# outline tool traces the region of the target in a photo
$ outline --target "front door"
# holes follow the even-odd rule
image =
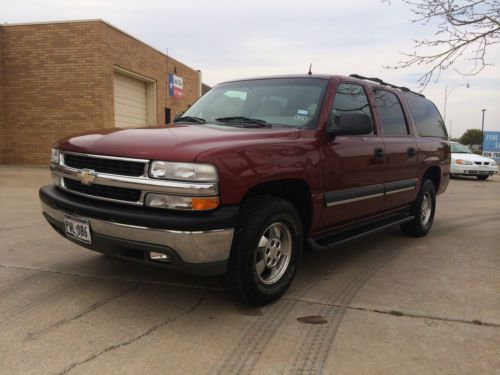
[[[378,130],[375,126],[372,134],[359,136],[338,136],[323,146],[323,178],[324,208],[321,223],[322,228],[326,229],[334,225],[342,225],[359,218],[371,216],[380,211],[383,200],[384,188],[384,146]],[[345,82],[338,85],[332,104],[330,126],[335,126],[338,120],[338,116],[343,113],[363,112],[373,118],[365,89],[359,84]]]

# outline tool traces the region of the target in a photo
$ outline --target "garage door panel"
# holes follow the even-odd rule
[[[146,84],[145,82],[119,73],[114,73],[114,99],[115,121],[115,127],[125,127],[123,128],[146,126],[147,124],[147,101]]]
[[[115,96],[115,100],[117,104],[129,105],[130,106],[139,108],[143,108],[146,104],[146,100],[135,100],[129,97],[119,96]]]
[[[116,104],[115,102],[115,110],[120,116],[120,114],[129,113],[138,113],[143,114],[143,107],[142,107],[135,105],[130,105],[126,103],[121,103],[117,102]]]

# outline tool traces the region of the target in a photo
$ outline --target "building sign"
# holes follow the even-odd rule
[[[500,161],[500,132],[485,131],[483,141],[483,156],[489,157],[495,159],[496,161]]]
[[[180,77],[173,74],[174,73],[169,73],[168,79],[169,95],[171,97],[173,97],[179,99],[183,97],[183,78]]]

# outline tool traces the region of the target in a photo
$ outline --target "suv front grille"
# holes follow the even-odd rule
[[[64,154],[64,164],[70,167],[78,169],[90,169],[99,172],[118,175],[133,176],[143,176],[145,169],[145,163],[118,159],[112,159],[95,157],[84,155]]]
[[[118,200],[132,202],[137,202],[140,200],[141,192],[140,190],[118,187],[109,186],[103,185],[83,185],[79,182],[68,178],[64,178],[63,181],[64,187],[69,190],[92,196]]]

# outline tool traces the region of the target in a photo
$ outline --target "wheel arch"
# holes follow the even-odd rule
[[[309,185],[305,180],[299,179],[281,179],[260,183],[249,189],[242,198],[242,203],[253,197],[259,195],[268,195],[282,198],[289,202],[298,210],[302,223],[304,233],[308,233],[309,230],[312,224],[313,208],[311,192]]]
[[[432,181],[434,185],[436,193],[437,191],[438,193],[441,183],[441,168],[438,166],[430,166],[430,167],[426,169],[424,173],[422,178],[422,182],[426,179],[428,179]]]

